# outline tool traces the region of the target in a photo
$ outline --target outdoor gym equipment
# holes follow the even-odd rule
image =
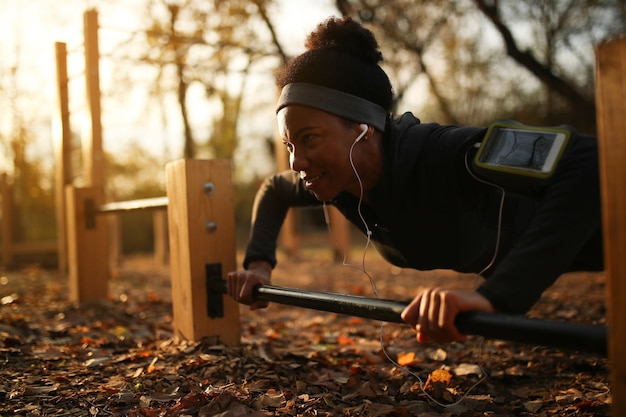
[[[535,319],[522,316],[476,312],[458,314],[455,324],[462,333],[526,344],[542,345],[590,353],[603,356],[607,356],[607,327],[600,325],[581,324],[554,320]],[[268,285],[260,285],[255,288],[254,295],[255,299],[287,305],[394,323],[403,323],[400,315],[408,302],[291,288]],[[227,291],[225,282],[221,277],[221,266],[217,264],[206,264],[207,280],[207,314],[212,318],[221,318],[224,314],[222,308],[222,297]]]

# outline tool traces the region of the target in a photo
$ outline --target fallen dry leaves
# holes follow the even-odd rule
[[[173,340],[168,274],[142,261],[123,268],[111,283],[111,300],[80,306],[68,304],[66,279],[58,274],[36,268],[1,272],[0,292],[0,415],[111,416],[231,416],[460,416],[610,416],[607,359],[548,348],[473,338],[466,344],[418,346],[411,330],[402,325],[377,323],[366,320],[276,305],[254,313],[242,308],[242,346],[228,348],[211,339],[196,343]],[[553,288],[530,314],[541,317],[602,322],[604,318],[603,276],[566,276],[564,283]],[[283,264],[275,277],[275,284],[334,291],[369,294],[368,282],[359,275],[326,260],[313,259]],[[371,270],[384,297],[400,299],[436,278],[438,285],[473,285],[472,280],[461,281],[447,274],[416,277],[413,272],[392,270],[384,264],[372,263]],[[442,404],[455,404],[446,408],[434,403],[425,392]],[[331,278],[340,270],[342,281]],[[386,355],[402,367],[395,366]]]

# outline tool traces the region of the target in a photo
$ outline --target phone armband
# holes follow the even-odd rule
[[[573,130],[567,126],[551,127],[533,127],[510,121],[496,121],[489,126],[487,131],[481,142],[472,164],[477,175],[486,180],[496,183],[508,184],[523,191],[531,190],[544,184],[554,173],[561,157],[570,140]]]

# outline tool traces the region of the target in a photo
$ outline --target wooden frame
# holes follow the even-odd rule
[[[221,264],[222,274],[236,270],[236,251],[233,190],[231,179],[231,165],[229,160],[202,161],[198,160],[181,160],[170,163],[166,166],[166,182],[169,201],[168,214],[174,324],[176,335],[186,340],[195,340],[213,336],[222,343],[231,346],[240,344],[240,335],[239,304],[228,296],[224,301],[224,318],[210,319],[208,313],[208,296],[206,264]]]
[[[598,132],[600,156],[600,170],[602,197],[605,262],[607,281],[607,296],[609,331],[609,358],[611,359],[613,415],[618,416],[626,415],[626,357],[623,352],[626,344],[626,256],[626,180],[626,37],[600,45],[597,50],[597,70],[596,93]]]

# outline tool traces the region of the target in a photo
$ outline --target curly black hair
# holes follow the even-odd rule
[[[305,44],[307,51],[289,61],[276,72],[276,83],[279,89],[290,83],[303,82],[320,85],[355,95],[375,103],[387,110],[391,110],[393,98],[393,90],[388,77],[379,64],[383,59],[378,43],[371,31],[367,29],[349,17],[340,18],[332,17],[319,24],[315,30],[307,38]]]

